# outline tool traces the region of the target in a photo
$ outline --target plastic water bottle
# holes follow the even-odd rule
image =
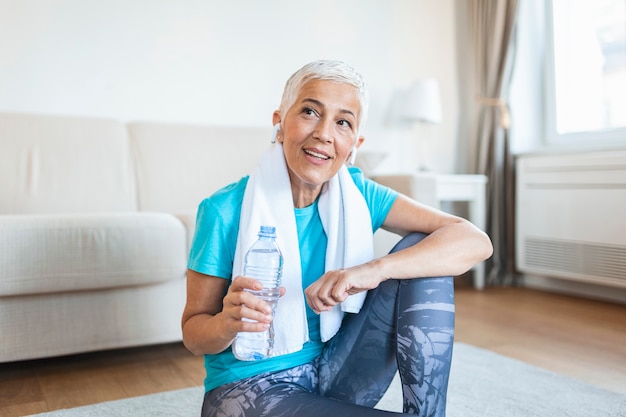
[[[283,263],[283,257],[275,240],[276,236],[275,226],[261,226],[258,235],[258,240],[253,244],[245,255],[243,275],[260,281],[263,285],[263,289],[259,291],[247,290],[268,303],[272,309],[272,317],[274,314],[279,297]],[[274,341],[273,321],[265,332],[239,332],[232,346],[234,356],[239,360],[252,361],[265,359],[271,355]],[[248,319],[244,321],[254,321]]]

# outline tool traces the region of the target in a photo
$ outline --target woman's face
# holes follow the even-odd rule
[[[335,175],[348,158],[354,146],[359,146],[363,139],[357,137],[357,129],[361,111],[356,88],[350,85],[321,80],[311,80],[303,85],[293,106],[283,116],[278,111],[274,113],[274,124],[280,122],[281,126],[277,140],[282,143],[289,172],[296,207],[304,207],[312,204],[319,194],[323,184]]]

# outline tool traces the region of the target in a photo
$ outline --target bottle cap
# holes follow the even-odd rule
[[[276,237],[276,232],[275,234],[276,228],[273,226],[267,226],[263,225],[260,227],[259,236],[264,235],[262,236],[272,237]]]

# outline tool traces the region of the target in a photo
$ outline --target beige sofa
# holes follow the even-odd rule
[[[250,172],[262,151],[269,145],[271,128],[191,126],[157,123],[124,123],[114,120],[27,114],[0,113],[0,362],[5,362],[181,340],[180,318],[185,299],[185,274],[188,250],[194,227],[196,207],[201,200],[219,188]]]

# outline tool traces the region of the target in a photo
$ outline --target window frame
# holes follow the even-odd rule
[[[594,130],[566,133],[558,133],[557,128],[556,108],[557,104],[556,97],[556,86],[554,32],[553,0],[545,0],[545,8],[546,38],[544,68],[545,79],[544,80],[545,86],[543,99],[545,108],[544,131],[544,143],[545,147],[603,149],[611,147],[626,147],[626,127]]]

